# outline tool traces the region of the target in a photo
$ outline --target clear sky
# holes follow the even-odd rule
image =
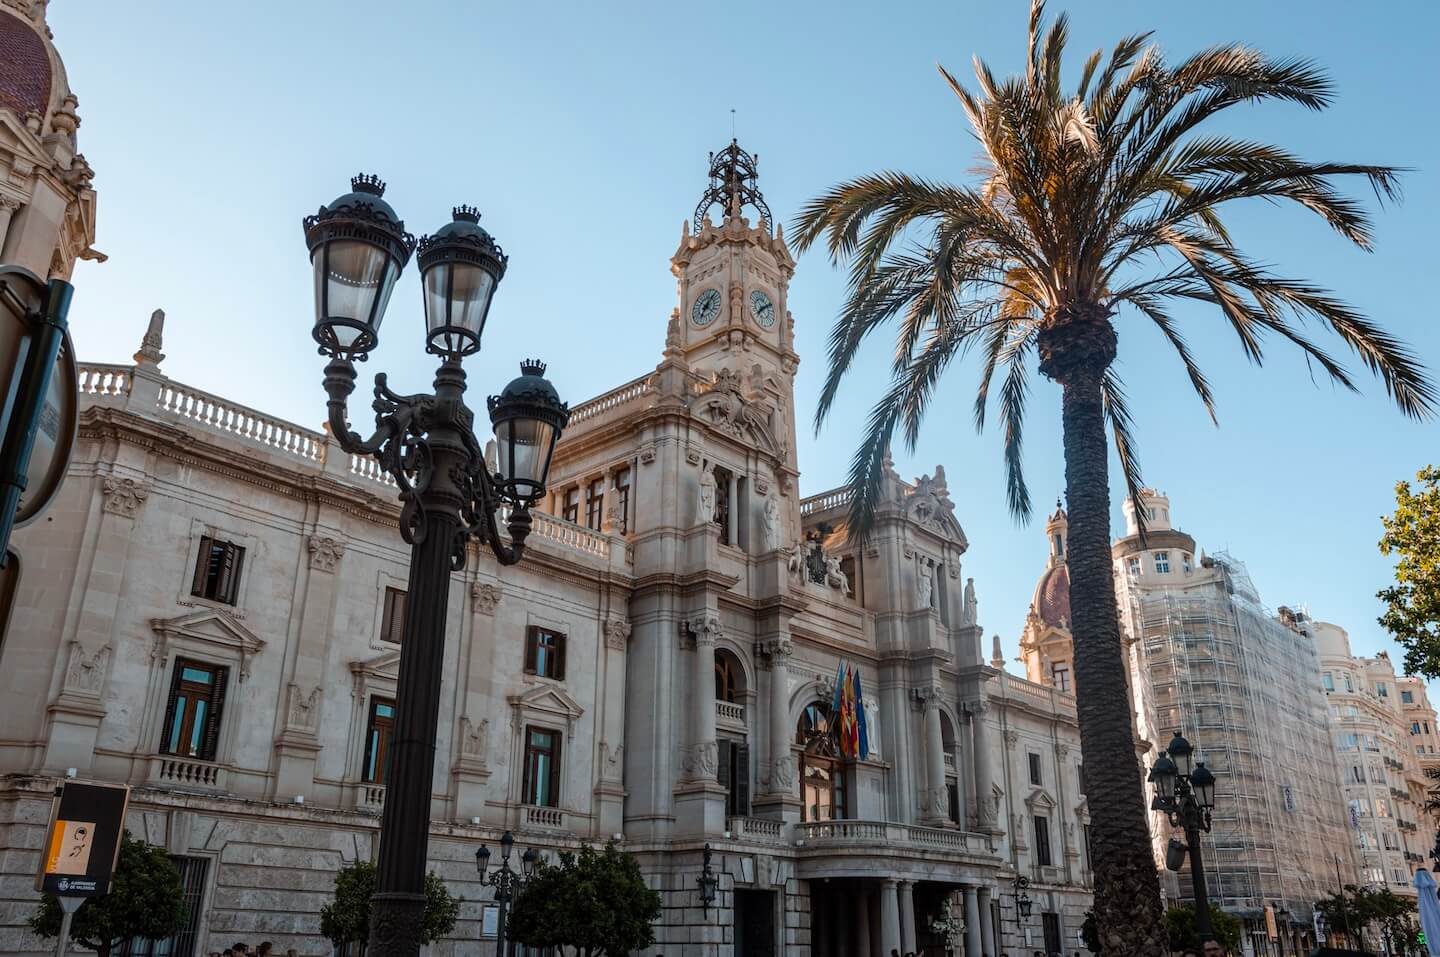
[[[54,0],[49,19],[81,106],[80,147],[97,171],[98,245],[111,259],[77,269],[72,327],[82,359],[128,362],[153,307],[167,310],[164,371],[179,380],[314,427],[322,420],[321,362],[309,340],[312,290],[299,219],[342,192],[355,171],[378,172],[413,233],[434,231],[458,202],[475,203],[511,257],[480,356],[466,364],[477,392],[509,379],[519,358],[537,353],[572,404],[645,372],[658,361],[675,292],[667,261],[703,189],[707,153],[729,142],[732,108],[741,145],[760,154],[760,184],[775,215],[788,225],[803,201],[840,179],[888,167],[964,181],[975,153],[962,113],[934,69],[939,61],[966,77],[973,53],[1009,74],[1024,57],[1025,0],[936,3],[578,3],[456,2],[124,3]],[[1374,618],[1391,568],[1375,549],[1395,481],[1440,458],[1440,426],[1403,420],[1368,377],[1358,398],[1314,381],[1298,355],[1274,343],[1263,372],[1249,367],[1218,316],[1197,308],[1179,313],[1219,397],[1220,430],[1212,427],[1159,334],[1123,316],[1120,361],[1138,420],[1146,480],[1170,494],[1174,518],[1209,551],[1225,548],[1246,561],[1266,603],[1300,605],[1349,629],[1357,653],[1389,647]],[[1218,130],[1274,139],[1312,158],[1407,165],[1405,203],[1379,212],[1376,254],[1357,252],[1312,218],[1262,205],[1235,210],[1237,236],[1253,257],[1326,284],[1412,343],[1433,368],[1440,363],[1440,329],[1433,319],[1440,160],[1434,108],[1440,9],[1428,1],[1214,0],[1201,5],[1120,0],[1070,0],[1073,61],[1129,32],[1150,29],[1175,57],[1219,41],[1243,40],[1278,56],[1314,56],[1334,74],[1340,99],[1322,115],[1282,106],[1232,111]],[[998,435],[970,428],[974,367],[953,372],[916,454],[896,453],[907,478],[945,463],[956,510],[971,542],[965,574],[976,578],[982,623],[1012,654],[1047,549],[1040,526],[1018,527],[1006,513]],[[789,296],[797,331],[799,413],[810,416],[822,372],[824,343],[843,291],[843,276],[815,252],[802,258]],[[877,340],[825,431],[799,445],[805,495],[842,483],[859,419],[883,384],[888,348]],[[429,384],[414,265],[396,290],[374,365],[403,391]],[[1031,397],[1027,473],[1042,511],[1061,488],[1057,388],[1039,380]]]

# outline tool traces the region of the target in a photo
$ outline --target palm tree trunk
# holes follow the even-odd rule
[[[1102,953],[1131,957],[1163,957],[1168,954],[1159,884],[1147,826],[1145,794],[1137,758],[1126,663],[1120,635],[1111,553],[1107,439],[1100,382],[1115,353],[1115,333],[1107,320],[1069,322],[1041,334],[1041,370],[1063,386],[1062,415],[1069,531],[1067,549],[1076,689],[1086,796],[1091,818],[1091,854],[1095,880],[1094,910]]]

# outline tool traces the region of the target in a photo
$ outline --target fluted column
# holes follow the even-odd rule
[[[899,913],[898,881],[886,879],[882,881],[881,896],[882,956],[888,957],[890,950],[900,951],[902,943]]]
[[[899,881],[899,904],[902,941],[903,941],[902,954],[917,952],[916,944],[915,917],[912,881]]]
[[[716,643],[721,631],[720,619],[713,613],[706,613],[691,619],[690,630],[695,643],[694,668],[692,683],[693,730],[694,734],[687,769],[693,779],[716,780],[718,761],[714,682]]]
[[[940,710],[941,692],[939,688],[926,689],[923,715],[926,753],[927,785],[924,792],[922,818],[932,824],[944,824],[948,819],[948,803],[945,785],[943,757],[944,752]]]
[[[794,760],[790,752],[789,697],[788,663],[793,651],[793,643],[787,638],[782,637],[769,643],[770,665],[769,740],[771,768],[771,792],[788,795],[794,792],[795,785],[795,771]]]
[[[993,921],[992,893],[990,887],[980,887],[978,891],[978,898],[977,905],[979,909],[982,957],[995,957],[995,937]]]
[[[981,932],[981,920],[978,899],[977,888],[973,886],[967,886],[963,888],[966,927],[965,934],[965,951],[966,957],[982,957]]]
[[[987,715],[990,703],[984,699],[971,705],[971,720],[975,777],[976,801],[975,809],[977,826],[982,830],[994,828],[996,824],[992,797],[994,782],[994,776],[991,752],[991,733],[987,723]]]

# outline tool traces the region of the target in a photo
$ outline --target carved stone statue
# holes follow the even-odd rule
[[[840,560],[838,556],[826,554],[825,558],[826,576],[826,582],[829,586],[839,588],[845,596],[850,594],[848,578],[841,568]]]
[[[931,596],[933,585],[929,567],[923,563],[918,565],[916,583],[918,601],[921,608],[928,608],[931,604]]]
[[[978,610],[973,578],[968,578],[964,591],[962,619],[963,623],[974,625],[977,621]]]
[[[712,471],[708,468],[701,468],[697,514],[697,522],[702,525],[713,522],[715,517],[716,495],[716,483]]]
[[[779,544],[781,514],[778,502],[774,497],[767,497],[764,507],[764,529],[765,547],[768,552],[777,548]]]
[[[803,575],[805,554],[805,546],[803,542],[797,542],[789,550],[787,564],[788,571],[793,574],[798,576]]]

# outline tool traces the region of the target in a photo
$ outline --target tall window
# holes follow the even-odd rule
[[[1401,699],[1403,704],[1413,704],[1413,692],[1406,690],[1401,690]]]
[[[234,605],[237,601],[245,549],[233,542],[223,541],[207,536],[202,536],[192,583],[192,596]]]
[[[733,658],[727,654],[716,654],[715,659],[715,700],[731,703],[735,703],[737,698],[739,683],[738,666]]]
[[[406,591],[391,587],[386,587],[384,593],[380,640],[397,644],[402,641],[406,610]]]
[[[1388,689],[1386,684],[1382,682],[1377,682],[1376,687],[1376,693],[1378,697],[1384,698],[1388,697]]]
[[[395,720],[393,699],[372,698],[367,725],[362,779],[365,783],[382,784],[386,781],[386,773]]]
[[[730,532],[730,485],[732,476],[727,470],[717,466],[713,470],[713,475],[716,486],[714,515],[713,522],[719,526],[719,540],[721,544],[732,545],[736,544],[732,539]]]
[[[1193,569],[1191,553],[1185,552],[1182,555],[1182,571],[1185,573],[1190,573]]]
[[[1055,953],[1063,951],[1062,933],[1059,914],[1052,912],[1042,913],[1042,929],[1047,953]]]
[[[954,823],[961,823],[960,818],[959,790],[957,780],[953,778],[947,778],[946,786],[948,810],[948,819]]]
[[[1033,817],[1034,825],[1036,861],[1040,866],[1050,866],[1052,862],[1048,817],[1037,815]]]
[[[727,789],[726,816],[748,816],[750,812],[750,784],[749,751],[747,744],[722,738],[718,743],[719,751],[718,783]]]
[[[1127,574],[1133,578],[1138,578],[1141,573],[1141,565],[1139,557],[1132,557],[1127,560]]]
[[[630,482],[631,478],[630,469],[620,469],[615,475],[614,483],[614,490],[616,497],[615,505],[618,524],[617,529],[619,533],[624,534],[628,532],[628,519],[630,499]]]
[[[562,518],[566,521],[573,523],[578,523],[580,498],[580,491],[578,486],[566,490],[563,495],[562,506]]]
[[[565,657],[566,635],[542,626],[530,626],[527,631],[524,669],[526,673],[557,680],[563,680],[565,671]]]
[[[1410,731],[1411,735],[1418,735],[1421,733],[1420,726],[1420,722],[1412,722]]]
[[[830,732],[830,715],[827,705],[817,702],[806,707],[797,725],[796,743],[804,748],[801,760],[802,821],[838,820],[847,818],[847,793],[844,769],[836,752],[834,739]]]
[[[179,658],[176,662],[163,727],[161,753],[203,760],[215,760],[228,668]]]
[[[555,807],[559,805],[560,735],[555,731],[527,726],[525,751],[522,802],[528,805]]]
[[[188,957],[194,953],[200,926],[201,904],[209,861],[205,858],[174,856],[170,858],[180,875],[185,921],[180,931],[171,937],[154,940],[140,937],[132,938],[110,952],[118,957]]]
[[[1042,773],[1040,755],[1032,752],[1028,754],[1028,763],[1030,784],[1038,786],[1042,784]]]
[[[1335,688],[1334,680],[1332,672],[1325,672],[1322,676],[1322,682],[1324,689],[1328,692],[1333,692]]]
[[[1060,691],[1068,693],[1071,691],[1070,672],[1070,666],[1066,663],[1052,664],[1052,685]]]
[[[594,530],[600,530],[603,520],[604,482],[603,477],[594,480],[589,483],[586,490],[586,497],[585,522],[586,526]]]
[[[1154,563],[1156,573],[1164,574],[1170,572],[1169,557],[1168,551],[1158,551],[1154,553]]]
[[[1344,684],[1344,688],[1347,693],[1353,693],[1354,689],[1353,681],[1351,676],[1349,673],[1345,673],[1343,677]]]

